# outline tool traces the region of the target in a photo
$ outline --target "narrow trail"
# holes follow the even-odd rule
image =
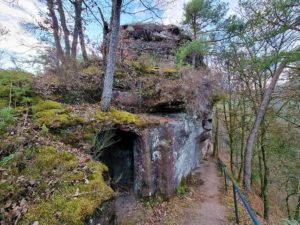
[[[215,162],[211,161],[203,161],[200,168],[192,172],[191,193],[182,199],[174,202],[174,208],[177,213],[173,214],[174,220],[169,224],[184,225],[230,225],[226,217],[226,208],[222,202],[222,190],[221,192],[222,183],[221,179],[218,175],[218,173]]]
[[[128,199],[118,206],[119,216],[118,224],[159,225],[165,224],[166,225],[230,225],[227,219],[226,207],[222,202],[222,178],[218,176],[218,173],[216,163],[212,161],[203,161],[199,169],[193,171],[192,175],[187,182],[188,193],[181,196],[176,196],[172,198],[167,202],[158,203],[151,209],[143,207],[143,203],[137,202],[131,201],[131,205],[125,204],[123,203],[128,202]]]
[[[198,225],[224,225],[229,224],[226,218],[226,207],[222,204],[221,200],[222,198],[222,194],[220,189],[221,185],[221,180],[218,176],[218,172],[215,163],[211,161],[205,161],[202,165],[202,169],[198,171],[200,178],[204,181],[203,185],[199,187],[201,192],[203,195],[199,206],[200,216]]]

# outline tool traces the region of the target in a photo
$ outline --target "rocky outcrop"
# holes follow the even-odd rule
[[[177,113],[175,114],[168,114],[163,117],[153,116],[148,116],[148,120],[157,121],[156,125],[134,127],[118,126],[113,129],[113,136],[112,145],[104,149],[99,160],[108,166],[112,187],[118,190],[133,190],[139,196],[146,197],[150,197],[158,193],[162,195],[164,198],[168,198],[174,194],[181,181],[194,169],[200,165],[201,161],[201,148],[204,144],[206,140],[211,138],[212,121],[209,113],[205,113],[200,116],[193,116],[187,113]],[[107,131],[102,131],[105,133],[100,133],[99,137],[103,136]]]
[[[152,55],[159,58],[163,59],[169,63],[171,61],[175,61],[174,54],[174,50],[181,44],[190,39],[187,35],[184,34],[180,28],[174,25],[145,24],[126,24],[121,27],[121,31],[119,47],[119,56],[128,60],[135,60],[144,53]]]
[[[205,133],[210,133],[211,129],[211,121],[209,120],[203,121],[193,118],[186,114],[178,114],[173,117],[172,120],[156,128],[144,129],[136,140],[134,140],[134,191],[138,194],[144,197],[148,197],[158,193],[167,198],[176,192],[176,189],[184,177],[185,177],[194,169],[200,165],[200,148],[201,142],[207,139],[202,140]]]

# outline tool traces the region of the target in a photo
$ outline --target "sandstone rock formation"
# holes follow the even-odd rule
[[[145,24],[126,24],[121,27],[121,32],[119,48],[119,56],[128,60],[135,60],[139,58],[142,54],[149,54],[158,57],[168,63],[175,62],[174,54],[174,50],[181,44],[191,39],[180,30],[180,28],[174,25]]]

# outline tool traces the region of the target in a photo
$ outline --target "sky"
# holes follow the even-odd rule
[[[40,11],[46,11],[46,7],[39,2],[39,0],[17,0],[18,4],[9,4],[7,0],[0,0],[0,25],[5,27],[9,32],[4,38],[0,38],[0,50],[3,50],[7,52],[5,58],[0,61],[0,67],[10,67],[14,66],[11,62],[11,56],[24,59],[29,58],[37,54],[39,47],[41,47],[40,43],[34,35],[26,31],[22,26],[23,23],[32,23],[37,24],[37,22],[41,20]],[[162,22],[165,24],[180,24],[183,14],[183,5],[189,1],[187,0],[176,0],[173,4],[168,6],[164,11],[162,18]],[[87,32],[91,39],[100,39],[100,35],[101,27],[97,28],[95,24],[87,27]],[[141,20],[145,15],[138,14],[134,16],[123,16],[121,23],[128,23],[137,20]],[[236,8],[238,4],[238,0],[225,0],[229,5],[229,14],[234,14]],[[133,10],[140,10],[137,8]]]

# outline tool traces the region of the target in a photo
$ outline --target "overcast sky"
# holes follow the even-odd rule
[[[16,55],[25,58],[30,56],[36,54],[36,48],[32,48],[32,46],[38,46],[39,42],[35,37],[24,29],[21,24],[25,22],[37,23],[40,19],[39,12],[42,10],[46,10],[45,6],[41,5],[38,0],[24,0],[18,1],[18,5],[13,5],[9,4],[4,0],[0,0],[0,24],[10,31],[9,33],[4,39],[0,40],[0,50],[3,49],[8,52],[12,55]],[[189,0],[176,0],[173,5],[168,6],[168,7],[165,11],[163,18],[163,22],[166,24],[179,24],[182,18],[183,12],[183,5]],[[229,14],[233,14],[234,10],[237,6],[237,0],[226,0],[229,4]],[[102,29],[96,29],[92,26],[87,30],[89,34],[93,38],[97,38],[100,34],[94,31],[96,30],[98,31]],[[135,19],[124,16],[123,19],[123,23]],[[10,58],[8,56],[7,60]]]

